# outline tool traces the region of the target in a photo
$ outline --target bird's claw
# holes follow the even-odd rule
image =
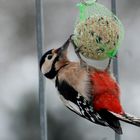
[[[75,54],[76,53],[80,61],[81,68],[82,67],[87,69],[87,72],[89,68],[88,67],[87,63],[81,58],[80,53],[80,48],[82,47],[77,48],[76,46],[75,50]]]
[[[107,66],[105,70],[105,71],[109,71],[110,69],[112,58],[109,58],[109,61]]]
[[[88,66],[86,62],[81,58],[80,53],[80,48],[82,47],[77,47],[73,40],[71,39],[71,42],[74,48],[76,54],[80,61],[80,63],[81,67],[86,68],[88,71]],[[71,38],[72,38],[73,35],[71,35]]]

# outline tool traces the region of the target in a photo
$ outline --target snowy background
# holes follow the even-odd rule
[[[38,78],[37,55],[36,43],[35,20],[35,0],[0,0],[0,94],[0,140],[24,140],[39,139],[39,123],[38,96],[37,92],[38,88]],[[122,104],[126,112],[140,116],[140,49],[139,45],[140,37],[140,0],[117,0],[117,14],[124,24],[125,30],[125,38],[119,52],[119,77],[122,94],[121,97]],[[46,93],[48,116],[48,120],[49,140],[67,139],[71,137],[71,139],[101,140],[114,140],[114,132],[110,129],[95,125],[83,119],[78,117],[63,106],[59,98],[52,82],[46,79]],[[44,6],[45,46],[44,51],[50,48],[55,48],[60,46],[68,37],[73,31],[77,13],[78,11],[75,5],[79,0],[44,0]],[[123,133],[122,140],[140,140],[140,128],[128,124],[122,123]],[[110,0],[99,0],[99,2],[104,4],[108,7],[110,7]],[[70,57],[74,58],[76,57],[72,56]]]

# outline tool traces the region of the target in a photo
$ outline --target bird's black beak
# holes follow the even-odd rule
[[[59,48],[55,50],[55,54],[56,52],[59,56],[60,55],[64,52],[66,52],[68,48],[71,41],[72,34],[68,39],[64,44],[62,44],[64,45]]]

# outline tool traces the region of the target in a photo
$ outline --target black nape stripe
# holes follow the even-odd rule
[[[45,75],[47,78],[52,79],[56,76],[59,70],[56,70],[55,68],[55,64],[58,60],[59,62],[59,56],[57,56],[54,60],[52,64],[52,66],[51,70],[47,73]]]
[[[66,66],[67,65],[69,64],[66,64],[61,67],[59,67],[61,68],[56,71],[55,68],[55,64],[57,61],[57,59],[54,63],[54,67],[53,65],[51,70],[49,71],[51,72],[49,72],[44,75],[48,78],[52,79],[58,74],[59,70]]]
[[[50,79],[52,79],[57,75],[58,71],[56,71],[53,69],[52,68],[50,72],[45,74],[45,78],[46,77]]]

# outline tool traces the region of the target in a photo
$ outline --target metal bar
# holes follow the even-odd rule
[[[43,77],[39,69],[39,92],[38,90],[39,94],[39,100],[40,116],[40,122],[41,136],[41,140],[47,140],[47,123],[46,106],[45,101],[44,86],[44,82]],[[43,30],[44,32],[43,27],[44,27],[43,24],[43,9],[42,0],[36,0],[36,30],[37,42],[37,46],[38,60],[38,64],[40,63],[40,59],[42,55],[44,43],[44,35]]]
[[[117,82],[119,82],[119,78],[118,65],[118,58],[117,56],[114,60],[113,58],[113,72],[116,78]],[[116,0],[111,0],[111,8],[112,12],[116,15]],[[121,136],[116,133],[115,134],[115,140],[121,140]]]

